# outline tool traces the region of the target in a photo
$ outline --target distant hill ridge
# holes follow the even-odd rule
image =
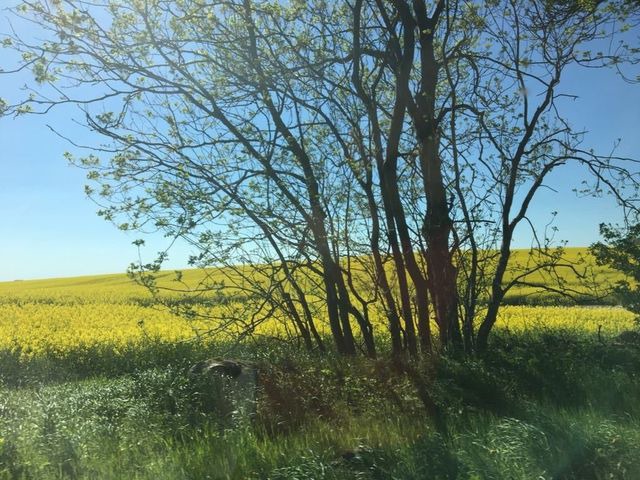
[[[100,295],[112,297],[126,297],[131,298],[148,297],[149,293],[146,288],[137,284],[125,273],[106,274],[43,279],[0,282],[0,297],[9,295],[30,297],[71,296],[79,298]],[[584,298],[573,301],[558,294],[540,293],[533,287],[516,287],[510,291],[505,300],[506,303],[525,304],[537,304],[614,303],[612,299],[594,299]],[[601,282],[603,288],[622,278],[620,274],[607,267],[596,266],[586,247],[569,247],[565,249],[567,259],[576,262],[581,258],[585,259],[597,282]],[[199,269],[187,269],[182,271],[182,279],[185,284],[195,285],[203,278],[203,272]],[[177,285],[175,271],[167,270],[159,273],[160,285],[171,287]],[[567,268],[563,275],[567,286],[575,290],[581,290],[580,279]],[[512,263],[524,263],[529,253],[529,249],[517,249],[512,253]],[[536,274],[527,278],[531,284],[545,284],[548,280],[544,275]],[[207,271],[212,278],[219,276],[221,281],[225,276],[216,268]]]

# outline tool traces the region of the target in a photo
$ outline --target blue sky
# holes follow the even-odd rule
[[[137,258],[138,252],[131,242],[138,238],[145,238],[149,244],[144,250],[145,259],[149,260],[165,243],[163,238],[123,233],[96,215],[97,206],[84,195],[85,172],[69,165],[62,156],[64,151],[74,149],[47,128],[47,123],[58,126],[66,132],[69,112],[59,112],[47,117],[23,117],[16,119],[0,119],[0,253],[0,281],[5,280],[52,277],[118,272],[124,272],[129,263]],[[168,267],[179,267],[185,264],[186,253],[182,250],[183,261],[171,262]],[[0,79],[0,91],[7,88],[5,79]]]
[[[148,261],[168,243],[162,237],[125,234],[96,215],[97,206],[84,196],[85,172],[69,165],[63,157],[65,150],[74,151],[73,146],[50,130],[48,124],[76,138],[91,142],[86,133],[71,121],[73,117],[80,117],[77,110],[65,108],[46,116],[24,116],[17,118],[0,118],[0,281],[9,280],[123,272],[131,261],[136,260],[138,253],[131,241],[144,237],[148,244],[143,253]],[[562,84],[562,90],[580,96],[577,100],[566,101],[565,111],[575,127],[589,129],[585,144],[600,152],[609,152],[617,138],[623,140],[616,154],[640,158],[640,85],[627,84],[609,70],[571,70]],[[598,240],[598,223],[619,219],[618,207],[609,199],[577,199],[570,189],[579,183],[580,178],[575,170],[566,169],[555,174],[550,184],[557,192],[546,190],[537,199],[531,209],[531,218],[538,225],[546,224],[552,211],[559,211],[555,223],[559,230],[556,238],[566,240],[572,246],[584,246]],[[0,97],[11,98],[17,96],[21,81],[0,75]],[[167,268],[185,267],[189,249],[179,244],[171,255]],[[530,243],[530,233],[522,229],[515,241],[515,247],[527,247]],[[0,67],[9,62],[8,51],[0,49]],[[0,11],[0,29],[7,25]]]

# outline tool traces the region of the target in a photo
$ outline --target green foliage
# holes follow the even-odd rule
[[[618,281],[615,290],[623,306],[640,316],[640,223],[630,226],[624,230],[605,224],[600,224],[600,232],[605,242],[597,242],[590,247],[590,251],[595,257],[599,265],[606,265],[624,274],[628,278]]]

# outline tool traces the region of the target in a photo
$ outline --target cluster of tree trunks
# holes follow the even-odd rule
[[[633,206],[619,186],[638,186],[637,173],[620,159],[581,149],[582,136],[561,115],[557,88],[568,65],[606,66],[637,62],[637,49],[624,44],[613,54],[589,55],[588,46],[616,34],[621,18],[633,20],[639,11],[635,2],[594,2],[411,0],[355,0],[351,2],[252,0],[222,0],[205,5],[197,0],[133,2],[54,2],[30,0],[15,10],[17,16],[38,23],[44,42],[23,37],[18,30],[2,40],[20,54],[21,64],[7,74],[31,70],[39,87],[24,100],[0,105],[7,114],[44,113],[60,105],[79,104],[87,127],[111,143],[89,146],[99,153],[75,160],[101,188],[88,191],[106,206],[100,213],[127,231],[151,225],[196,247],[193,265],[225,267],[231,291],[242,292],[248,300],[219,315],[220,328],[242,327],[240,338],[271,317],[285,318],[307,349],[327,349],[318,324],[325,319],[338,353],[377,355],[373,317],[383,316],[394,355],[415,354],[446,348],[484,352],[506,291],[545,272],[559,283],[543,286],[565,292],[558,269],[576,269],[526,217],[531,203],[551,172],[569,163],[585,167],[599,193],[605,186],[625,207]],[[517,265],[510,258],[515,230],[530,224],[533,241],[530,261]],[[156,264],[135,266],[132,272],[157,291],[158,285],[147,275],[159,270],[163,255]],[[197,295],[222,285],[213,280],[181,291]],[[190,309],[189,316],[202,315],[202,310]]]

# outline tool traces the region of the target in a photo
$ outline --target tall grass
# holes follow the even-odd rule
[[[437,361],[426,359],[415,365],[446,418],[447,432],[436,431],[411,382],[390,360],[344,359],[302,353],[280,342],[260,342],[238,353],[262,365],[262,386],[256,418],[223,418],[186,373],[189,364],[208,352],[187,352],[181,361],[132,371],[121,375],[106,374],[99,369],[84,380],[54,382],[45,375],[26,386],[0,387],[0,478],[173,479],[239,479],[262,478],[285,479],[559,479],[640,478],[640,350],[634,346],[622,346],[571,331],[533,331],[497,335],[490,354],[479,360],[443,356]]]

